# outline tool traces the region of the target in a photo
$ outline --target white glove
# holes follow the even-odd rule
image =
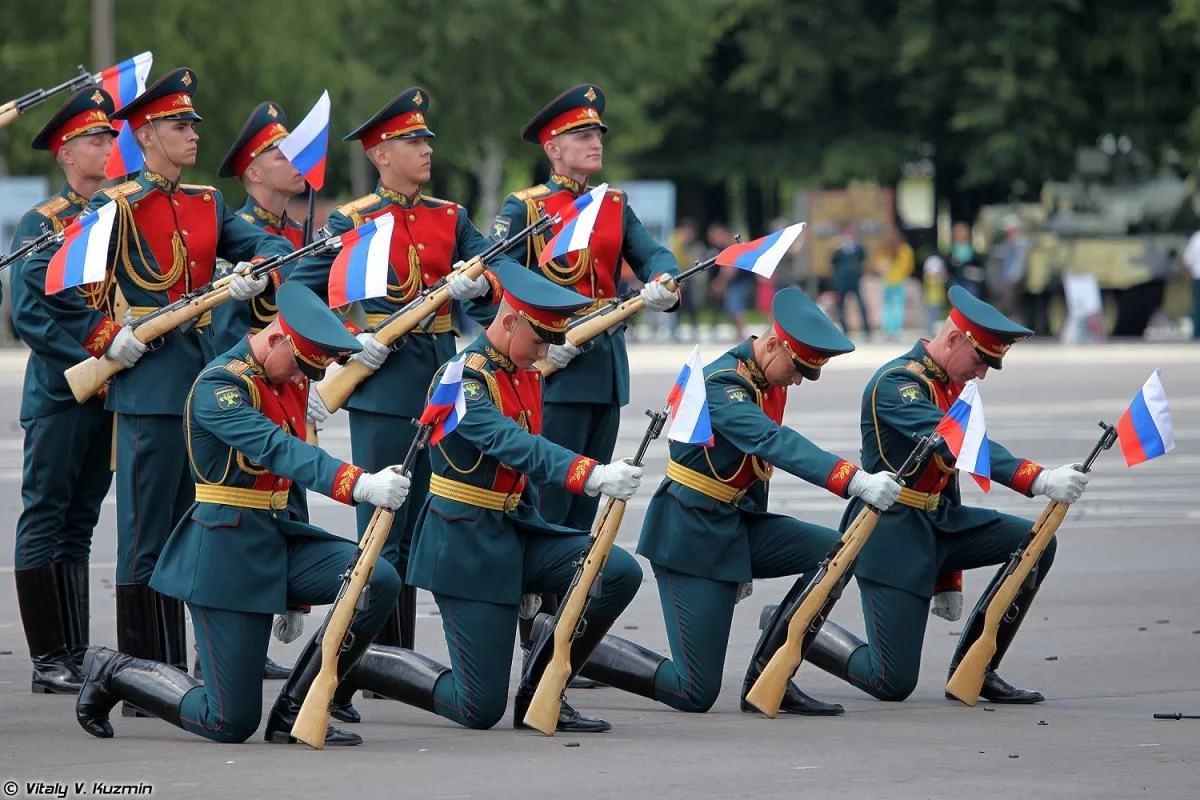
[[[262,293],[267,287],[269,280],[269,276],[265,274],[256,278],[249,275],[253,265],[248,262],[239,262],[235,268],[235,275],[228,284],[230,297],[238,302],[248,300]]]
[[[379,370],[390,353],[390,349],[376,339],[374,333],[359,333],[356,338],[363,348],[350,359],[358,361],[368,368],[373,371]]]
[[[961,618],[963,605],[963,596],[961,591],[955,590],[950,590],[937,593],[933,597],[930,611],[931,615],[937,616],[951,622],[957,621]]]
[[[491,289],[491,284],[482,274],[473,279],[461,274],[454,274],[447,281],[448,294],[455,300],[466,300],[484,296]],[[455,266],[456,270],[463,262],[459,262]]]
[[[548,352],[547,359],[556,369],[563,369],[568,366],[571,360],[581,352],[579,348],[567,342],[561,345],[550,345]]]
[[[901,487],[889,473],[867,473],[861,469],[851,478],[848,488],[848,495],[860,497],[867,503],[880,511],[885,511],[896,502],[899,496]]]
[[[328,419],[330,413],[320,396],[315,385],[310,385],[307,407],[307,417],[315,423],[321,423]]]
[[[739,583],[735,599],[735,605],[745,599],[751,596],[753,592],[753,582]]]
[[[639,294],[644,303],[646,308],[656,311],[664,311],[673,307],[679,300],[678,294],[670,289],[659,280],[653,280],[644,285]]]
[[[409,493],[410,479],[398,471],[399,466],[392,466],[373,474],[364,474],[357,479],[352,492],[352,498],[357,502],[365,502],[378,507],[394,511],[402,505]]]
[[[1051,470],[1043,470],[1033,482],[1031,486],[1032,494],[1036,496],[1045,496],[1054,501],[1070,504],[1079,500],[1089,481],[1089,474],[1076,470],[1077,465],[1067,465]]]
[[[285,615],[276,615],[272,629],[275,638],[285,644],[289,644],[299,638],[303,631],[304,625],[304,612],[299,610],[288,610]]]
[[[587,495],[594,496],[601,494],[621,500],[629,500],[639,487],[643,473],[643,467],[632,465],[632,459],[625,459],[605,465],[596,465],[585,482],[584,490]]]
[[[134,331],[131,327],[122,327],[118,332],[109,346],[105,354],[109,358],[119,363],[126,368],[132,368],[136,363],[147,351],[147,346],[136,338]]]
[[[521,602],[519,609],[519,617],[525,620],[534,619],[542,604],[542,598],[540,594],[534,593],[527,593],[522,595]]]

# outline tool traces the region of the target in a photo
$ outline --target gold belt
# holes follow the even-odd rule
[[[131,315],[134,320],[139,319],[159,310],[162,308],[156,306],[152,307],[130,306],[128,309]],[[202,313],[195,323],[195,328],[204,327],[211,324],[211,310]]]
[[[516,509],[520,500],[520,494],[511,494],[493,491],[436,475],[431,475],[429,491],[432,495],[491,510],[508,512]]]
[[[201,502],[260,510],[282,510],[287,508],[288,500],[288,491],[262,490],[205,484],[196,484],[195,489],[195,500]]]
[[[423,333],[442,334],[450,332],[452,327],[452,322],[450,314],[440,314],[435,316],[429,328],[415,327],[410,333]],[[385,320],[392,315],[380,313],[368,313],[366,316],[367,327],[374,328],[385,321]]]
[[[931,494],[917,491],[907,488],[901,488],[898,502],[906,506],[929,512],[935,511],[938,507],[941,497],[940,492]]]
[[[730,485],[686,467],[669,459],[666,470],[666,476],[680,484],[721,502],[736,505],[745,495],[746,489],[736,489]]]

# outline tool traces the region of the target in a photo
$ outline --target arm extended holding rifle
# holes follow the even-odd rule
[[[785,694],[788,682],[802,663],[805,650],[841,595],[852,565],[876,526],[881,512],[870,505],[865,505],[826,558],[820,563],[816,574],[797,600],[797,607],[789,620],[786,640],[771,657],[767,665],[746,695],[746,700],[771,719],[776,716]],[[905,483],[903,476],[915,472],[927,460],[942,438],[936,434],[916,437],[917,445],[897,471],[895,479],[902,487]]]
[[[4,269],[26,257],[61,243],[64,237],[65,230],[57,233],[47,232],[41,236],[0,259],[0,269]]]
[[[0,128],[7,126],[27,111],[37,105],[62,92],[73,92],[95,83],[99,82],[98,77],[87,71],[84,66],[78,65],[79,74],[71,79],[49,89],[37,89],[0,106]]]
[[[572,641],[581,630],[580,623],[592,598],[597,595],[602,571],[616,539],[625,510],[627,501],[610,498],[605,506],[597,523],[590,547],[575,574],[555,617],[552,635],[540,643],[540,649],[552,646],[552,654],[540,678],[524,719],[525,723],[547,735],[552,735],[557,728],[563,693],[572,673],[570,654]],[[651,420],[633,460],[634,465],[640,466],[650,443],[658,437],[669,414],[669,406],[658,412],[646,411]],[[531,666],[539,662],[539,652],[532,652],[528,662]]]
[[[355,614],[363,607],[364,593],[392,526],[394,512],[383,508],[377,508],[356,551],[354,559],[342,577],[343,585],[319,632],[321,652],[321,666],[306,695],[291,731],[293,737],[317,749],[323,749],[329,720],[329,706],[338,684],[338,667],[341,654],[351,643],[353,634],[350,630]],[[433,426],[422,424],[398,471],[411,477],[413,464],[422,449],[427,445]]]
[[[228,284],[238,275],[230,275],[189,292],[175,301],[133,322],[128,326],[141,343],[148,344],[199,317],[207,311],[232,299]],[[77,402],[83,403],[93,396],[114,376],[127,368],[121,363],[106,355],[88,359],[68,368],[64,374]],[[255,265],[248,275],[252,278],[260,278],[288,263],[317,252],[341,246],[339,237],[318,241],[286,255],[267,259]]]
[[[371,331],[380,344],[390,347],[405,336],[449,301],[450,297],[448,284],[451,277],[460,275],[472,280],[481,276],[490,262],[528,238],[549,228],[557,218],[543,213],[540,217],[524,229],[492,245],[456,270],[425,289],[415,298],[374,327]],[[361,383],[376,372],[359,360],[350,360],[316,387],[327,410],[332,413],[341,408]]]
[[[975,633],[975,638],[955,669],[946,686],[946,691],[969,706],[974,706],[978,701],[988,667],[997,650],[997,635],[1001,621],[1008,612],[1026,580],[1053,538],[1070,507],[1069,503],[1051,501],[1036,522],[1023,546],[1011,556],[987,601],[984,614],[976,616],[968,637]],[[1077,469],[1084,473],[1088,473],[1100,453],[1112,447],[1117,437],[1115,426],[1100,422],[1103,433],[1086,460]]]

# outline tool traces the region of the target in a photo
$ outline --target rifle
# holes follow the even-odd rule
[[[394,349],[393,345],[437,312],[449,299],[448,281],[452,276],[463,275],[473,280],[482,275],[489,262],[531,236],[539,233],[553,225],[559,216],[549,216],[543,212],[540,217],[524,229],[492,245],[457,269],[423,290],[412,300],[371,329],[379,342]],[[320,383],[317,389],[327,409],[332,413],[341,408],[361,383],[375,373],[359,360],[350,360]]]
[[[536,664],[541,648],[552,647],[552,655],[540,678],[524,719],[525,723],[547,735],[553,735],[556,729],[564,690],[572,672],[570,653],[572,640],[581,633],[586,622],[583,617],[592,598],[599,595],[603,567],[615,542],[626,507],[627,501],[610,498],[596,524],[589,549],[579,565],[555,617],[552,634],[542,641],[537,652],[531,652],[528,664]],[[650,442],[657,439],[670,412],[669,405],[660,412],[646,411],[650,421],[633,461],[634,465],[640,465]]]
[[[1196,715],[1186,714],[1178,712],[1172,713],[1156,713],[1153,715],[1154,719],[1172,720],[1193,719],[1200,719],[1200,715]]]
[[[307,199],[307,212],[303,228],[303,245],[307,246],[312,243],[314,234],[315,200],[316,192],[312,186],[308,184]],[[306,441],[318,447],[318,430],[314,421],[308,418],[306,413]]]
[[[804,654],[840,596],[850,576],[850,569],[878,522],[881,511],[869,505],[865,505],[824,560],[819,564],[817,572],[797,600],[796,608],[789,620],[786,640],[771,657],[767,665],[746,695],[746,700],[770,718],[775,718],[785,694],[788,682],[802,663]],[[942,439],[938,434],[919,436],[913,433],[916,446],[896,472],[895,479],[901,486],[905,485],[904,475],[912,473],[922,465]]]
[[[566,338],[568,343],[577,347],[597,337],[621,323],[643,309],[645,305],[638,292],[632,292],[607,304],[584,316],[572,321],[567,330]],[[662,281],[670,290],[677,290],[680,284],[716,265],[717,256],[707,260],[695,262],[693,267],[675,277],[667,277]],[[545,376],[551,375],[559,369],[546,360],[540,360],[534,365]],[[740,241],[740,236],[735,236],[735,240]]]
[[[363,593],[371,577],[376,563],[391,529],[394,511],[377,508],[348,568],[341,577],[342,583],[338,596],[316,636],[321,640],[321,666],[304,699],[292,729],[291,736],[319,750],[324,748],[329,718],[329,706],[338,684],[338,663],[342,652],[352,646],[354,634],[350,630],[354,617],[365,605],[366,597]],[[434,425],[421,425],[399,471],[410,476],[417,455],[427,444]]]
[[[57,233],[47,232],[33,241],[23,246],[9,254],[0,258],[0,271],[32,254],[41,251],[62,241],[65,233],[65,229]]]
[[[86,70],[83,65],[78,65],[78,75],[50,89],[37,89],[4,104],[0,106],[0,129],[6,126],[30,109],[57,94],[69,91],[73,92],[99,82],[99,78]]]
[[[187,292],[177,300],[129,323],[139,341],[148,344],[199,317],[205,312],[231,299],[227,285],[237,275],[230,275]],[[118,362],[103,355],[82,361],[67,369],[64,374],[77,402],[84,403],[104,386],[112,377],[126,368]],[[332,248],[340,247],[340,237],[319,240],[288,254],[267,259],[254,266],[249,273],[250,277],[259,278],[278,268],[308,255]]]
[[[945,691],[971,707],[976,705],[986,672],[997,649],[997,634],[1000,623],[1008,613],[1022,586],[1053,537],[1069,509],[1070,504],[1051,501],[1038,519],[1025,542],[1010,558],[994,587],[985,600],[986,608],[982,615],[976,615],[964,638],[972,642],[947,683]],[[1084,463],[1077,469],[1087,474],[1102,451],[1112,447],[1117,437],[1116,428],[1101,421],[1099,425],[1104,432]]]

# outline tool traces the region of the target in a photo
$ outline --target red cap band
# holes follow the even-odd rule
[[[572,109],[556,117],[539,131],[538,138],[540,143],[544,144],[559,134],[584,126],[601,126],[602,122],[599,114],[595,108],[590,106],[585,106]]]
[[[276,122],[265,127],[252,137],[238,152],[231,165],[235,176],[240,177],[253,160],[257,156],[288,135],[288,129],[281,123]]]
[[[74,138],[89,132],[101,129],[116,134],[108,116],[103,110],[92,109],[70,118],[55,130],[48,143],[51,153],[56,156],[62,145]]]
[[[191,95],[187,93],[176,93],[151,101],[137,111],[128,121],[132,130],[136,131],[150,122],[162,118],[188,112],[194,112]]]
[[[1002,358],[1011,347],[1012,343],[1001,340],[987,330],[974,324],[956,308],[953,308],[949,315],[950,320],[962,331],[967,335],[975,348],[985,354],[998,359]]]
[[[821,369],[831,358],[805,345],[786,333],[776,321],[773,327],[776,335],[788,351],[793,360],[803,366],[815,369]]]
[[[427,129],[427,125],[422,111],[411,111],[381,122],[364,133],[361,137],[362,147],[366,150],[386,140],[397,138],[414,131]]]

